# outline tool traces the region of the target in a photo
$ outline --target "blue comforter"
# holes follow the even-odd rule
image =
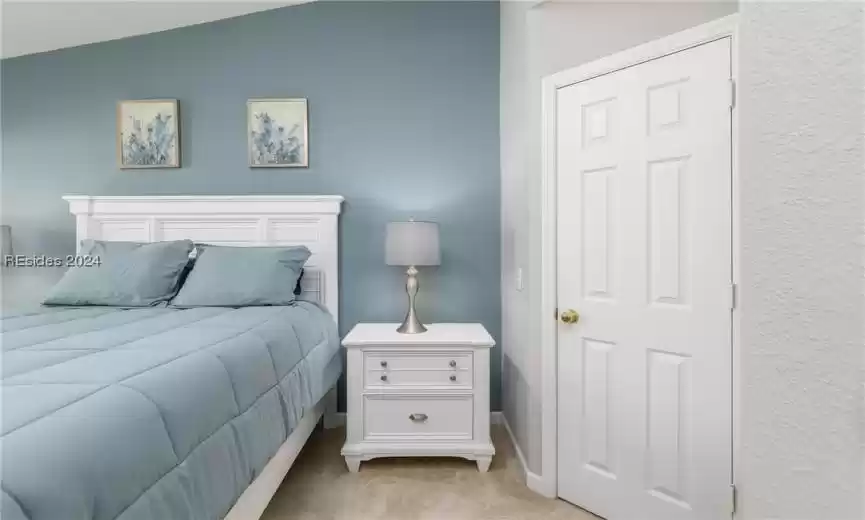
[[[218,519],[223,517],[300,421],[304,413],[332,387],[341,372],[337,330],[331,315],[311,303],[299,302],[294,306],[276,307],[166,309],[44,308],[33,313],[2,317],[2,516],[4,520],[123,520]]]

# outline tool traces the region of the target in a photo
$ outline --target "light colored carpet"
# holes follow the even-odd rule
[[[344,429],[327,430],[314,432],[264,514],[261,520],[599,520],[595,516],[562,501],[544,498],[525,487],[514,450],[503,427],[493,426],[493,440],[497,451],[488,474],[479,473],[474,462],[458,459],[378,459],[362,463],[359,474],[349,474],[339,452],[345,437]]]

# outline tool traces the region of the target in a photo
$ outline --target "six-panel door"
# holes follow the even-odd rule
[[[560,496],[610,520],[708,520],[729,518],[732,439],[731,340],[731,188],[730,39],[723,39],[559,89],[557,93],[557,224],[558,308],[575,309],[582,315],[578,324],[559,324],[558,351],[558,487]]]

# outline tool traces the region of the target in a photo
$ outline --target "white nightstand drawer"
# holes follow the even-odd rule
[[[473,365],[471,352],[419,352],[415,353],[409,352],[364,352],[364,364],[367,371],[385,369],[390,371],[413,370],[466,370],[471,371]]]
[[[439,389],[443,387],[471,390],[472,386],[472,373],[466,369],[458,370],[400,370],[378,369],[376,370],[367,370],[366,375],[365,388],[400,387],[408,387],[412,388],[433,386]]]
[[[473,436],[473,396],[463,396],[409,397],[382,395],[364,396],[364,436],[365,440],[388,439],[413,439],[470,440]]]

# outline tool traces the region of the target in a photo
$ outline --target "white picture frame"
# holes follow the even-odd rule
[[[119,169],[166,168],[179,168],[181,164],[179,108],[178,99],[148,99],[146,100],[129,100],[119,101],[117,105],[117,161]]]
[[[308,141],[308,106],[306,98],[261,98],[247,100],[248,148],[248,159],[250,168],[304,168],[309,166]]]

